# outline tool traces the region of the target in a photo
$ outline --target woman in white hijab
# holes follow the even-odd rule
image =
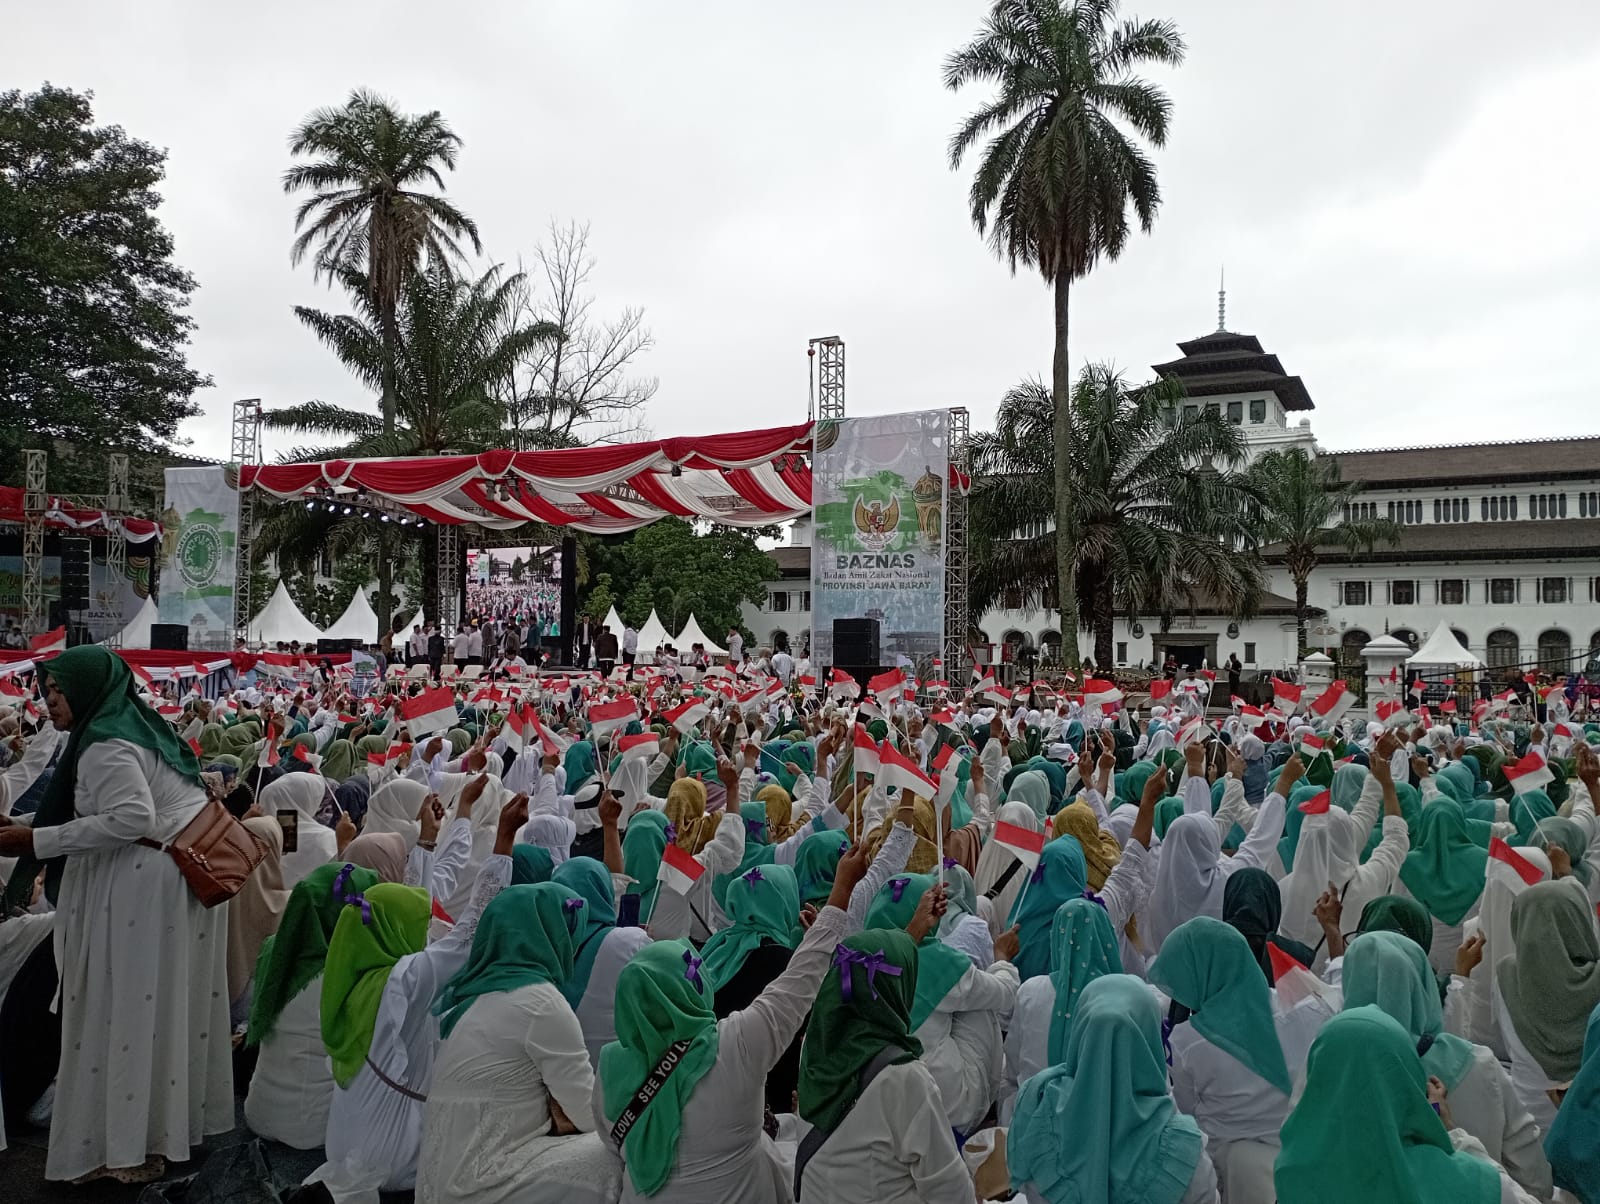
[[[1139,944],[1149,957],[1158,953],[1168,934],[1188,920],[1201,914],[1221,919],[1224,888],[1229,875],[1248,866],[1262,867],[1282,834],[1286,794],[1305,770],[1297,755],[1286,761],[1272,793],[1265,801],[1247,839],[1232,857],[1223,856],[1216,823],[1209,814],[1183,814],[1173,821],[1160,845],[1154,883],[1147,903],[1138,916]]]
[[[1004,921],[1010,914],[1012,906],[1029,876],[1008,848],[990,840],[980,852],[974,877],[977,892],[982,897],[994,891],[989,919],[992,939],[997,938],[1004,929]],[[997,814],[997,822],[1009,824],[1036,833],[1043,833],[1043,821],[1028,804],[1021,802],[1008,802],[1001,805]]]
[[[577,831],[575,822],[561,815],[545,813],[531,815],[519,836],[519,843],[533,844],[550,852],[553,866],[559,866],[569,859],[572,843],[576,839]]]
[[[423,800],[429,795],[426,784],[403,778],[395,778],[380,786],[371,794],[363,830],[364,834],[397,833],[406,838],[408,848],[415,845],[421,833],[419,813]]]
[[[296,830],[292,850],[286,847],[282,859],[283,889],[290,889],[315,868],[335,858],[338,852],[337,838],[333,830],[318,822],[317,817],[330,790],[329,783],[318,773],[292,772],[285,774],[263,789],[259,798],[259,805],[269,818],[277,818],[280,813],[294,813]]]

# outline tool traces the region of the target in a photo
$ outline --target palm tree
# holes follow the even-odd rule
[[[519,276],[502,277],[499,267],[470,282],[459,278],[439,262],[405,281],[394,323],[392,353],[368,291],[356,274],[347,274],[361,313],[333,315],[299,306],[295,313],[365,385],[376,390],[387,375],[394,381],[395,421],[390,430],[378,414],[314,401],[265,413],[267,425],[343,440],[338,446],[294,449],[288,460],[422,456],[481,451],[504,443],[504,411],[489,397],[489,384],[513,362],[555,333],[547,323],[509,324],[504,320]],[[438,614],[433,575],[424,573],[424,592],[430,614]],[[432,545],[433,528],[423,529],[424,543]]]
[[[1323,550],[1340,549],[1352,554],[1370,554],[1379,543],[1398,544],[1402,527],[1390,518],[1351,519],[1346,508],[1362,489],[1360,483],[1342,481],[1336,462],[1326,457],[1313,457],[1300,448],[1265,453],[1250,466],[1248,476],[1259,510],[1251,525],[1254,542],[1261,546],[1278,544],[1295,589],[1295,608],[1299,648],[1303,654],[1307,646],[1308,583]]]
[[[1056,563],[1064,657],[1076,667],[1077,602],[1073,569],[1077,534],[1073,529],[1069,396],[1073,388],[1068,346],[1069,289],[1102,259],[1115,260],[1125,248],[1130,231],[1129,205],[1142,230],[1149,233],[1161,199],[1155,171],[1137,139],[1161,148],[1167,136],[1172,104],[1163,90],[1133,73],[1144,63],[1180,65],[1186,52],[1181,34],[1170,21],[1117,21],[1117,0],[997,0],[975,39],[946,59],[943,80],[952,91],[974,82],[994,83],[998,94],[966,119],[949,142],[952,169],[984,138],[988,138],[968,196],[972,221],[1014,273],[1019,265],[1037,269],[1054,291],[1054,349],[1052,372]]]
[[[388,99],[357,88],[342,107],[315,110],[291,133],[290,154],[310,160],[293,164],[282,177],[285,193],[310,192],[296,212],[291,261],[296,264],[312,254],[315,277],[346,282],[359,277],[382,338],[382,346],[392,355],[396,340],[396,313],[406,281],[425,264],[450,265],[461,259],[461,239],[481,251],[477,227],[468,216],[428,187],[444,190],[441,169],[454,170],[461,140],[437,111],[414,115],[399,113]],[[383,432],[394,431],[396,386],[387,360],[379,375]],[[379,609],[391,607],[391,567],[387,556],[379,556]]]
[[[1088,625],[1094,631],[1096,665],[1111,665],[1113,622],[1118,613],[1168,616],[1205,599],[1239,617],[1250,615],[1265,584],[1259,560],[1244,547],[1251,497],[1240,469],[1246,454],[1239,430],[1210,411],[1182,418],[1182,385],[1171,378],[1133,389],[1109,366],[1089,366],[1082,372],[1066,406],[1074,545],[1073,579]],[[1052,438],[1061,411],[1046,386],[1033,380],[1010,389],[999,406],[995,431],[972,437],[971,535],[974,555],[973,609],[976,614],[1011,592],[1029,606],[1051,605],[1057,586],[1055,524],[1058,518]],[[1069,639],[1076,646],[1077,619]]]

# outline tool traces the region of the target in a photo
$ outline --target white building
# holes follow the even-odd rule
[[[1448,623],[1461,643],[1494,667],[1537,661],[1548,668],[1581,667],[1587,651],[1600,650],[1600,437],[1345,451],[1326,451],[1316,443],[1307,414],[1315,408],[1306,386],[1251,336],[1222,330],[1178,344],[1182,357],[1152,367],[1184,382],[1190,407],[1211,406],[1242,429],[1250,457],[1297,446],[1337,462],[1342,478],[1364,483],[1358,505],[1403,524],[1401,542],[1356,559],[1330,549],[1309,582],[1310,642],[1350,658],[1373,637],[1389,631],[1415,648],[1439,625]],[[1299,661],[1290,575],[1268,547],[1269,590],[1254,618],[1243,620],[1204,606],[1163,626],[1157,617],[1117,622],[1113,639],[1117,666],[1160,663],[1169,653],[1185,663],[1218,665],[1236,653],[1249,669],[1268,671],[1293,666]],[[808,523],[795,523],[791,546],[774,549],[781,575],[769,584],[765,605],[744,607],[744,622],[763,644],[781,630],[792,642],[810,626]],[[977,620],[987,640],[1021,653],[1049,651],[1059,643],[1056,611],[995,608]],[[1092,634],[1080,632],[1080,655],[1092,654]]]

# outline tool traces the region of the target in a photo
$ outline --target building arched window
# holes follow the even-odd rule
[[[1596,630],[1591,636],[1589,642],[1589,650],[1591,655],[1600,654],[1600,630]]]
[[[1505,629],[1498,629],[1489,633],[1486,639],[1486,660],[1490,668],[1500,668],[1517,664],[1520,656],[1520,642],[1516,633]]]
[[[1390,633],[1393,637],[1406,643],[1414,651],[1419,645],[1418,635],[1413,630],[1401,628]]]
[[[1542,670],[1553,673],[1565,672],[1569,667],[1571,656],[1571,641],[1566,632],[1558,629],[1549,629],[1540,634],[1537,645],[1539,666]]]
[[[1454,637],[1462,648],[1470,648],[1468,637],[1466,633],[1460,629],[1452,628],[1451,632]]]

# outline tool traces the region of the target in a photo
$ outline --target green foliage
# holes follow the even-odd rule
[[[525,576],[527,567],[520,555],[513,559],[509,571],[510,580],[515,584],[520,584]]]
[[[580,601],[580,610],[601,619],[612,604],[624,622],[639,628],[654,607],[665,626],[677,628],[693,613],[713,640],[739,622],[741,602],[758,602],[765,596],[764,583],[778,575],[775,561],[757,546],[755,533],[713,525],[701,531],[681,519],[667,517],[626,536],[608,537],[590,552],[593,585]],[[629,583],[625,594],[617,597],[615,583]]]
[[[1251,613],[1265,584],[1258,558],[1245,547],[1253,498],[1241,469],[1245,448],[1239,430],[1208,409],[1193,417],[1181,417],[1182,387],[1174,379],[1131,389],[1111,367],[1090,366],[1080,376],[1069,403],[1072,520],[1077,556],[1072,566],[1086,624],[1096,633],[1096,664],[1110,664],[1112,625],[1116,614],[1167,616],[1205,601],[1242,618]],[[1010,390],[999,406],[995,430],[972,437],[973,486],[969,510],[974,565],[971,602],[977,614],[1014,591],[1031,607],[1053,601],[1057,577],[1055,532],[1047,530],[1056,513],[1051,435],[1056,419],[1048,388],[1028,381]]]
[[[172,261],[172,238],[156,217],[166,154],[115,126],[95,127],[90,96],[47,85],[37,92],[0,91],[0,331],[0,479],[21,482],[24,448],[62,444],[82,453],[109,449],[138,452],[174,439],[179,421],[199,411],[191,395],[211,381],[189,368],[185,350],[194,321],[186,311],[196,281]],[[82,454],[51,464],[53,488],[104,492],[104,455]]]

